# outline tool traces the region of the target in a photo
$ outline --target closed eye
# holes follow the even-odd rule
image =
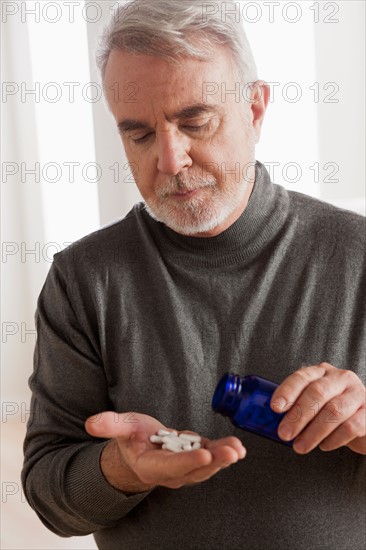
[[[194,126],[186,125],[182,127],[190,131],[195,132],[199,132],[204,130],[208,125],[208,123],[205,123],[205,124],[197,126]]]
[[[147,135],[140,137],[142,138],[136,138],[138,139],[131,138],[134,143],[142,143],[146,142],[149,138],[149,137],[153,135],[153,133],[149,132],[151,133],[145,134]]]
[[[181,129],[182,128],[189,131],[189,132],[198,133],[203,132],[209,126],[209,122],[207,122],[202,125],[197,126],[187,125],[181,126]],[[154,132],[151,132],[139,138],[131,138],[134,143],[138,144],[142,144],[148,141],[149,138],[153,135],[154,135]]]

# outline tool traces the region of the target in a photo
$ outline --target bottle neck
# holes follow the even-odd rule
[[[242,384],[243,378],[232,373],[227,373],[219,380],[212,399],[212,410],[225,416],[229,416],[235,414],[241,401]]]

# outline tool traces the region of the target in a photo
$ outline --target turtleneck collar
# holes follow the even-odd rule
[[[271,182],[268,172],[262,163],[256,161],[256,172],[254,186],[247,205],[240,217],[228,228],[214,237],[190,237],[179,234],[169,228],[164,224],[153,220],[146,210],[142,208],[141,213],[153,233],[153,237],[163,256],[173,257],[175,261],[202,267],[229,265],[249,260],[266,245],[275,235],[286,221],[289,205],[289,197],[287,191],[282,187]]]

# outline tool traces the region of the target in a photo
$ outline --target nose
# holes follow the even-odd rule
[[[176,175],[185,168],[189,168],[192,164],[192,160],[189,154],[190,146],[188,137],[182,135],[177,131],[171,130],[173,131],[164,131],[157,135],[157,167],[160,172],[166,175],[172,176]]]

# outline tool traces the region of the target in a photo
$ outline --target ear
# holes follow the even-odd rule
[[[259,80],[251,84],[247,92],[248,102],[249,100],[251,104],[252,118],[252,123],[256,136],[256,143],[260,140],[261,129],[270,96],[270,88],[263,80]]]

